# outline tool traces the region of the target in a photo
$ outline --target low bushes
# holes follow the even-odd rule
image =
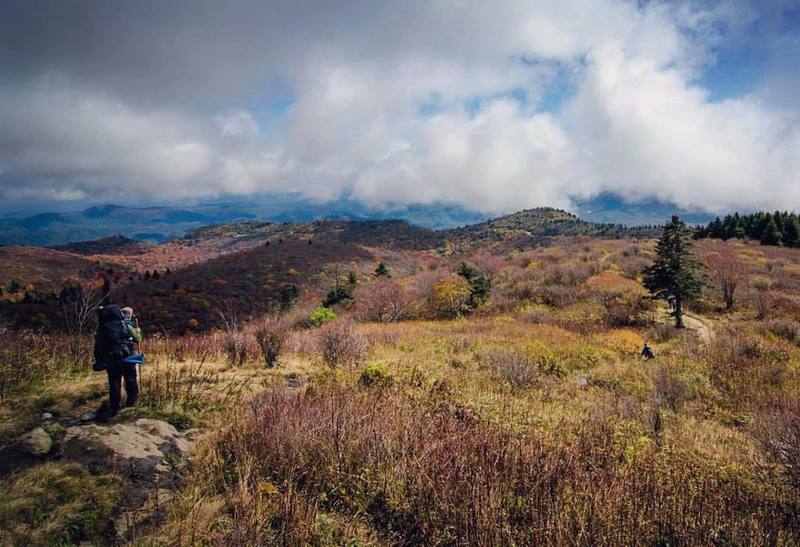
[[[57,375],[74,373],[83,371],[91,373],[91,339],[87,336],[82,345],[83,352],[79,359],[75,360],[71,352],[72,339],[66,335],[56,334],[41,334],[25,330],[13,330],[0,327],[0,401],[12,394],[35,387],[45,380]]]
[[[501,377],[512,386],[518,388],[525,388],[532,387],[537,381],[540,375],[537,363],[520,353],[515,351],[494,351],[481,354],[480,361],[498,372]]]
[[[761,333],[770,333],[775,336],[786,340],[790,342],[795,342],[800,331],[800,324],[796,321],[785,319],[775,319],[767,322],[761,329]]]
[[[277,363],[287,337],[288,332],[288,328],[285,322],[281,318],[275,317],[267,317],[257,325],[254,332],[256,340],[261,350],[265,366],[269,368],[274,367]]]
[[[386,387],[391,386],[393,382],[393,378],[385,364],[381,363],[375,363],[366,367],[361,373],[359,377],[359,384],[363,387]]]
[[[356,366],[363,362],[366,357],[368,348],[366,338],[356,330],[354,323],[348,320],[339,320],[324,327],[321,333],[322,345],[322,354],[324,362],[332,367],[345,365]]]
[[[322,385],[309,396],[288,396],[277,390],[264,395],[239,426],[221,436],[216,472],[229,478],[237,493],[227,497],[226,508],[236,523],[218,529],[217,543],[253,544],[268,543],[303,544],[316,542],[321,515],[327,523],[350,522],[358,516],[384,543],[412,545],[592,544],[615,545],[646,544],[746,544],[793,543],[798,541],[798,523],[787,500],[754,478],[709,463],[675,447],[664,452],[646,435],[627,440],[614,425],[613,415],[599,416],[577,424],[529,434],[514,434],[470,418],[437,398],[421,398],[396,389],[390,393]]]

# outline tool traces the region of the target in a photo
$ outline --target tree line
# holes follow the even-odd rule
[[[735,238],[741,239],[747,238],[759,241],[765,245],[793,247],[800,247],[800,219],[795,212],[777,211],[773,213],[760,211],[751,214],[743,215],[737,213],[726,215],[723,220],[718,217],[706,226],[696,230],[694,235],[695,239],[708,238],[716,238],[725,240]]]

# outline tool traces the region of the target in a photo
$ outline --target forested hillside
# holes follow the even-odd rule
[[[735,238],[741,239],[746,238],[758,241],[765,245],[796,247],[800,246],[800,220],[795,212],[777,211],[773,213],[760,211],[755,213],[744,215],[737,213],[726,215],[723,220],[718,217],[705,227],[697,230],[694,236],[698,239],[709,237],[725,240]]]

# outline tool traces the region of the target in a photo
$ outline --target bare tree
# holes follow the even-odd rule
[[[356,292],[356,299],[359,311],[363,318],[371,321],[386,322],[393,322],[402,319],[414,303],[415,299],[413,295],[397,282],[384,278],[377,280],[359,287]]]
[[[81,284],[77,284],[62,295],[61,303],[65,321],[66,328],[71,337],[70,350],[73,358],[76,363],[81,359],[83,348],[83,339],[98,309],[108,298],[110,289],[105,281],[102,287],[85,286]]]
[[[737,288],[745,278],[746,274],[746,268],[731,249],[725,248],[708,256],[707,261],[708,267],[712,278],[718,287],[722,292],[726,310],[731,310],[735,303],[735,294]]]

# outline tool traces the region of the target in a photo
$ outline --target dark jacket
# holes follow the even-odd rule
[[[128,330],[125,324],[122,312],[117,305],[109,305],[100,309],[99,314],[98,328],[95,336],[94,357],[97,363],[114,364],[119,362],[130,354],[128,343]]]

